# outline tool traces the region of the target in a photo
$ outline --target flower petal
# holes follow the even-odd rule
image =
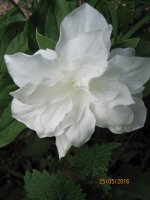
[[[110,65],[114,66],[114,68],[117,67],[121,68],[122,72],[120,79],[120,81],[126,84],[130,90],[134,92],[136,90],[142,87],[142,85],[146,83],[150,77],[150,59],[148,58],[125,56],[115,55],[109,62]]]
[[[46,49],[46,50],[41,49],[37,51],[34,55],[38,55],[39,54],[46,58],[47,59],[52,60],[57,58],[57,55],[55,51],[50,49]]]
[[[16,91],[15,92],[11,92],[10,94],[21,102],[25,104],[33,105],[35,104],[54,103],[62,101],[69,96],[70,92],[70,86],[65,83],[61,82],[51,86],[44,85],[44,81],[41,81],[39,85],[36,86],[36,85],[29,83],[24,86]]]
[[[110,59],[116,55],[127,56],[134,56],[135,54],[135,50],[132,48],[115,48],[117,49],[113,49],[110,53],[109,59]]]
[[[79,90],[77,89],[71,94],[72,108],[66,115],[64,119],[59,125],[59,129],[63,130],[63,132],[68,128],[77,124],[81,121],[81,119],[83,116],[87,107],[93,102],[93,96],[87,91],[81,89]],[[57,129],[56,131],[58,131]]]
[[[126,106],[117,106],[113,108],[108,108],[110,107],[103,106],[99,104],[92,105],[92,110],[96,118],[96,126],[101,127],[108,128],[114,133],[119,133],[122,127],[123,126],[127,125],[131,123],[133,119],[133,113],[131,109]]]
[[[75,124],[70,126],[66,131],[65,134],[71,143],[73,145],[77,147],[81,146],[83,144],[89,140],[95,129],[95,121],[96,121],[94,116],[92,112],[90,111],[89,107],[87,107],[84,112],[79,122]]]
[[[106,65],[106,63],[108,56],[109,51],[107,49],[102,36],[101,31],[96,31],[94,32],[87,33],[77,36],[79,37],[74,38],[71,40],[65,43],[61,46],[60,45],[56,47],[56,51],[58,56],[63,62],[68,64],[68,63],[72,62],[77,59],[82,57],[89,56],[99,56],[101,60],[101,66]]]
[[[89,86],[89,81],[92,79],[100,76],[106,71],[107,67],[106,63],[102,62],[101,61],[100,56],[87,56],[85,57],[81,57],[77,59],[72,63],[68,66],[68,69],[73,70],[76,72],[76,78],[81,81],[81,86],[83,85],[88,88]]]
[[[136,97],[135,99],[134,97],[134,99],[136,103],[132,105],[131,105],[128,107],[132,110],[133,114],[133,119],[132,123],[129,124],[125,126],[122,126],[119,132],[118,133],[130,132],[143,127],[146,119],[146,112],[147,114],[146,108],[142,100],[141,99]],[[112,127],[110,130],[115,133],[116,130]]]
[[[21,53],[17,53],[13,55],[5,55],[5,62],[6,62],[9,73],[13,79],[16,84],[20,87],[21,87],[28,83],[34,83],[34,84],[38,83],[45,77],[49,78],[55,76],[57,75],[55,74],[59,71],[59,67],[58,64],[56,60],[49,60],[39,54],[35,55],[32,56]]]
[[[56,46],[56,49],[62,49],[64,45],[65,44],[69,41],[75,38],[79,37],[85,33],[87,33],[99,30],[102,33],[103,39],[104,40],[108,50],[109,50],[111,44],[110,39],[110,35],[112,30],[112,26],[107,24],[107,23],[104,17],[95,9],[88,4],[86,3],[84,4],[78,8],[65,17],[61,24],[60,33],[60,38]]]
[[[36,131],[39,137],[48,137],[55,136],[55,130],[59,124],[64,118],[67,113],[71,110],[72,106],[72,104],[70,98],[68,98],[63,101],[58,103],[52,104],[38,105],[27,105],[20,102],[16,99],[13,99],[12,106],[12,114],[14,118],[23,123],[27,125],[26,126]]]
[[[135,103],[134,102],[127,87],[123,84],[116,80],[108,80],[104,78],[100,77],[101,78],[96,78],[91,81],[90,86],[90,91],[92,91],[98,98],[100,103],[107,105],[111,108],[118,105],[129,105],[133,103]]]
[[[59,160],[60,159],[65,156],[67,152],[70,148],[72,146],[70,141],[68,139],[65,134],[63,134],[61,135],[56,137],[56,144],[59,156]]]

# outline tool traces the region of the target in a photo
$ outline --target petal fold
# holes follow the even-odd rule
[[[126,106],[117,106],[113,108],[108,108],[110,107],[103,106],[99,104],[92,105],[92,110],[96,118],[96,126],[105,128],[109,128],[113,133],[120,133],[122,126],[126,126],[132,122],[133,120],[133,113],[131,109]]]
[[[129,124],[125,126],[122,126],[120,130],[119,132],[118,130],[118,133],[122,133],[129,132],[136,130],[143,127],[145,123],[147,111],[145,106],[143,102],[140,98],[135,97],[134,100],[136,103],[132,105],[131,105],[128,107],[132,110],[133,114],[133,121]],[[115,133],[116,130],[112,127],[110,130]]]
[[[34,55],[27,55],[23,53],[17,53],[13,55],[5,55],[5,60],[9,74],[10,74],[16,84],[20,87],[21,87],[28,83],[38,84],[42,79],[46,77],[49,78],[56,76],[59,70],[58,64],[56,60],[49,60],[44,57],[40,54]]]
[[[72,144],[72,145],[76,147],[80,147],[83,144],[89,140],[95,129],[95,122],[96,122],[95,118],[93,114],[90,110],[89,107],[87,107],[81,118],[79,122],[71,126],[66,130],[65,134],[69,140]]]
[[[72,106],[72,104],[70,98],[65,99],[64,101],[52,104],[38,105],[27,105],[22,103],[16,99],[14,97],[12,104],[12,108],[11,106],[12,112],[13,118],[14,118],[23,123],[28,127],[31,129],[36,131],[39,137],[48,137],[55,136],[55,130],[58,126],[60,122],[64,119],[65,115],[71,110]]]
[[[106,79],[101,77],[99,78],[93,79],[90,84],[90,91],[94,93],[98,98],[100,103],[110,107],[111,108],[118,105],[129,105],[134,103],[134,102],[127,87],[123,84],[120,82],[116,80],[104,80]]]
[[[120,81],[127,85],[130,90],[130,91],[134,93],[134,91],[140,88],[149,80],[150,76],[150,58],[135,57],[129,56],[125,56],[117,55],[113,57],[110,59],[109,64],[115,68],[116,67],[120,68],[122,71],[121,75],[120,76]]]
[[[64,19],[61,24],[60,31],[60,37],[56,47],[56,49],[61,49],[63,45],[67,43],[69,41],[75,38],[80,37],[82,34],[96,31],[100,30],[103,36],[103,40],[104,40],[107,47],[109,49],[111,44],[110,39],[110,35],[112,30],[112,26],[107,24],[107,23],[104,17],[95,9],[88,4],[86,3],[76,9],[64,18]]]
[[[65,134],[63,134],[61,135],[56,137],[56,144],[59,156],[59,160],[60,159],[65,156],[67,152],[70,148],[72,146],[70,141],[68,139]]]
[[[101,60],[101,65],[104,65],[105,67],[108,56],[109,51],[108,50],[105,45],[101,31],[95,31],[93,32],[85,33],[67,42],[64,41],[64,44],[62,41],[61,45],[57,46],[56,47],[56,51],[58,56],[63,62],[68,64],[68,63],[72,62],[77,59],[81,57],[90,56],[99,56]]]

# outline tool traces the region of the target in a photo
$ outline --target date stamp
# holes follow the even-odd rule
[[[128,185],[130,183],[130,179],[128,178],[99,178],[98,183],[101,185],[107,184],[112,185]]]

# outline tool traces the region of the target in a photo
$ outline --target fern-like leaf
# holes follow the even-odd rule
[[[43,171],[42,173],[36,170],[33,170],[33,173],[31,173],[27,172],[25,176],[25,190],[27,191],[27,195],[28,199],[33,200],[61,200],[59,199],[68,200],[84,200],[85,195],[82,192],[80,186],[75,184],[71,179],[59,173],[55,175],[48,175],[50,174],[46,171]]]

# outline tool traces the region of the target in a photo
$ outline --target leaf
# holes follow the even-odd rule
[[[107,143],[109,144],[95,145],[92,147],[85,146],[80,148],[79,152],[77,153],[73,156],[69,156],[68,159],[69,165],[73,168],[75,172],[79,173],[79,176],[83,174],[87,176],[96,177],[98,177],[104,174],[107,170],[108,165],[110,160],[113,149],[114,149],[120,146],[120,144],[118,143]],[[94,155],[96,156],[93,156]]]
[[[23,124],[13,119],[12,116],[11,112],[10,103],[4,110],[0,118],[0,147],[2,147],[12,142],[21,132],[22,131],[26,128]]]
[[[3,89],[4,90],[5,87],[8,87],[6,86],[12,83],[12,82],[9,75],[7,73],[4,73],[0,74],[0,93]]]
[[[41,49],[47,49],[47,48],[51,49],[55,49],[56,42],[49,38],[44,36],[41,34],[36,30],[36,39],[40,50]]]
[[[6,70],[6,66],[4,60],[4,55],[8,46],[9,46],[14,37],[19,33],[22,32],[24,27],[25,21],[21,14],[20,14],[16,8],[15,8],[13,9],[12,9],[0,19],[0,42],[1,40],[0,47],[0,66],[1,72],[5,72]]]
[[[38,29],[38,31],[44,34],[45,32],[45,25],[46,17],[49,6],[49,5],[51,1],[45,0],[46,1],[41,1],[38,5],[33,13],[29,18],[26,23],[25,26],[24,30],[26,35],[27,35],[28,40],[29,48],[32,52],[34,52],[38,50],[38,47],[36,39],[36,29]],[[48,28],[50,28],[49,26]]]
[[[43,35],[56,43],[58,41],[59,35],[60,24],[64,17],[75,8],[75,4],[71,2],[68,2],[64,0],[55,0],[57,1],[49,0],[44,0],[46,1],[41,1],[38,5],[35,11],[29,19],[25,27],[25,31],[28,36],[28,39],[29,47],[32,51],[36,51],[38,48],[37,42],[36,39],[36,29]]]
[[[118,143],[109,143],[107,144],[97,145],[97,144],[92,147],[85,146],[80,148],[76,153],[76,154],[72,156],[68,156],[67,159],[70,166],[73,171],[79,179],[84,179],[93,180],[92,184],[94,183],[96,184],[97,183],[99,178],[103,178],[107,177],[106,173],[108,169],[109,162],[111,158],[112,151],[121,145]],[[111,188],[103,184],[103,188],[105,192]]]
[[[116,42],[118,31],[118,20],[117,9],[114,3],[115,2],[107,1],[106,2],[108,6],[108,9],[110,13],[112,22],[113,29],[113,33],[114,39]]]
[[[65,16],[69,14],[75,7],[75,3],[64,1],[66,0],[56,0],[56,1],[50,4],[47,14],[46,19],[45,31],[45,35],[52,39],[53,40],[57,42],[59,37],[60,25]]]
[[[7,13],[0,18],[0,29],[2,29],[6,27],[8,25],[15,22],[20,22],[18,21],[22,22],[20,21],[25,21],[24,17],[19,13],[18,14],[18,10],[15,8],[12,9],[8,11],[7,12]]]
[[[91,6],[95,7],[97,4],[98,2],[99,4],[99,0],[89,0],[88,3],[92,5]]]
[[[150,16],[147,16],[145,17],[135,24],[123,37],[124,39],[128,39],[129,38],[139,29],[146,23],[149,21],[150,21]]]
[[[25,183],[25,189],[27,192],[27,197],[32,200],[78,200],[84,200],[85,195],[82,192],[80,186],[75,184],[71,179],[60,174],[50,175],[49,174],[47,171],[43,171],[42,173],[36,170],[33,170],[33,173],[26,172],[25,179],[24,177]]]
[[[11,105],[9,104],[3,111],[1,115],[0,122],[0,132],[3,128],[4,130],[8,125],[9,127],[9,123],[10,125],[13,121],[14,120],[11,115]]]
[[[13,141],[14,141],[17,136],[26,128],[24,125],[19,122],[15,120],[13,120],[11,124],[9,124],[6,128],[1,131],[0,132],[0,147],[6,146],[7,145]]]
[[[13,54],[17,52],[24,52],[28,51],[28,41],[24,32],[20,32],[22,33],[18,33],[11,41],[7,47],[6,52],[4,53],[9,54]]]
[[[4,107],[2,108],[6,107],[12,98],[11,97],[9,94],[9,92],[13,91],[17,88],[15,84],[10,84],[12,85],[8,85],[0,94],[0,107]]]
[[[127,47],[135,48],[138,44],[140,40],[140,38],[130,38],[132,39],[128,39],[121,42],[119,42],[112,46],[112,49],[119,47],[122,48],[129,48]]]

